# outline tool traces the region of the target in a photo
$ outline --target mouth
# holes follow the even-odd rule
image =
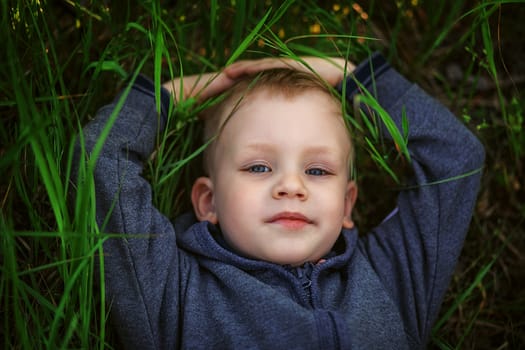
[[[295,230],[300,229],[314,222],[312,221],[302,214],[294,212],[283,212],[275,215],[268,219],[267,222],[273,224],[279,225],[289,229]]]

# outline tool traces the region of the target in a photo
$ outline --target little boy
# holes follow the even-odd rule
[[[350,215],[358,192],[350,174],[353,158],[353,146],[343,120],[341,105],[328,88],[302,65],[290,60],[269,59],[239,62],[229,67],[210,82],[211,75],[185,77],[181,94],[179,80],[164,83],[162,111],[155,110],[154,85],[142,76],[137,79],[106,141],[96,165],[97,220],[101,226],[109,213],[105,231],[152,235],[148,238],[110,239],[104,245],[105,281],[112,321],[123,347],[141,349],[180,348],[223,349],[424,349],[464,240],[476,198],[484,155],[480,142],[440,104],[395,72],[379,54],[359,65],[344,82],[343,60],[304,59],[322,79],[335,87],[343,82],[349,102],[360,92],[356,80],[372,92],[400,129],[403,113],[409,121],[408,144],[414,176],[414,185],[399,194],[396,208],[375,230],[360,238]],[[231,93],[207,118],[205,136],[214,139],[204,155],[206,174],[195,181],[191,194],[194,213],[181,216],[173,224],[152,206],[150,185],[140,176],[144,161],[153,151],[157,134],[165,127],[167,109],[172,98],[197,96],[201,101],[226,90]],[[84,131],[86,151],[91,151],[116,104],[103,107]],[[283,69],[267,70],[292,66],[296,71]]]

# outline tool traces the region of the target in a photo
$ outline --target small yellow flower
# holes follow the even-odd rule
[[[316,23],[311,25],[310,26],[310,33],[313,34],[319,34],[321,32],[321,28],[320,24]]]
[[[363,20],[367,20],[368,19],[368,15],[358,3],[354,3],[353,2],[352,7],[359,15]]]

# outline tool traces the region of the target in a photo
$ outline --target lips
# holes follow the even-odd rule
[[[291,212],[283,212],[275,215],[270,218],[267,222],[270,223],[280,225],[286,228],[291,229],[298,229],[302,228],[307,225],[314,223],[301,213]]]

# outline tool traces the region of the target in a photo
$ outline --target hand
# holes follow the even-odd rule
[[[191,75],[173,79],[163,84],[163,87],[169,91],[175,99],[180,99],[185,100],[194,97],[200,102],[202,102],[209,98],[219,94],[225,91],[235,83],[235,79],[231,78],[223,72],[216,72],[214,73],[206,73],[198,75]],[[181,88],[182,90],[182,96],[181,93]]]
[[[194,97],[200,102],[219,94],[225,91],[229,88],[241,77],[247,75],[252,75],[265,70],[276,68],[289,68],[311,73],[316,73],[329,84],[334,86],[340,82],[344,77],[345,59],[338,58],[301,57],[300,60],[288,58],[267,58],[251,60],[245,60],[239,61],[225,68],[222,72],[206,73],[199,75],[192,75],[176,78],[163,84],[163,87],[167,89],[176,99],[182,98],[183,100]],[[347,74],[351,72],[355,69],[355,65],[348,61],[346,63]]]
[[[299,57],[300,61],[290,58],[267,58],[252,60],[245,60],[239,61],[225,68],[224,72],[230,79],[234,80],[239,78],[244,75],[252,75],[267,69],[280,68],[289,68],[311,73],[316,73],[329,84],[334,86],[344,79],[345,58],[339,58]],[[355,65],[348,61],[346,63],[347,75],[355,69]]]

